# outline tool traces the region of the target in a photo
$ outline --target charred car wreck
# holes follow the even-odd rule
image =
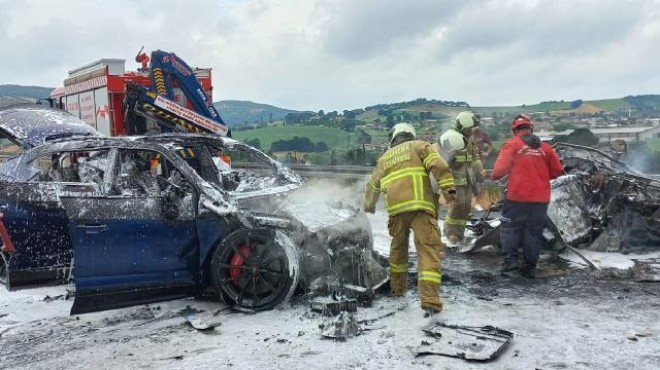
[[[551,182],[552,194],[548,210],[547,233],[547,248],[555,250],[560,250],[566,247],[612,252],[642,252],[660,249],[660,182],[636,171],[617,159],[617,154],[578,145],[559,143],[554,146],[565,167],[566,174]],[[480,220],[472,220],[470,228],[479,236],[475,243],[467,250],[476,250],[486,245],[499,245],[499,228],[491,226],[497,211]]]
[[[79,137],[75,139],[55,139],[13,157],[0,166],[0,184],[2,276],[9,288],[48,281],[65,281],[73,273],[76,291],[72,314],[120,307],[212,292],[237,308],[253,310],[269,309],[291,296],[297,288],[304,291],[339,292],[368,300],[373,290],[387,281],[387,273],[372,248],[371,230],[365,216],[358,209],[342,204],[315,204],[316,212],[301,212],[291,200],[297,192],[307,189],[297,175],[256,149],[231,139],[198,135],[179,134],[136,138]],[[212,156],[220,152],[232,155],[232,159],[248,159],[256,168],[218,172]]]

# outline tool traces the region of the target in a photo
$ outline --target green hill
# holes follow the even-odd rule
[[[296,136],[309,138],[312,142],[316,143],[320,141],[325,142],[330,148],[337,149],[344,149],[356,147],[356,134],[353,132],[348,132],[337,127],[298,125],[281,125],[233,132],[234,138],[243,141],[258,139],[263,149],[269,149],[273,141],[291,139]]]
[[[23,100],[27,100],[31,99],[35,100],[47,98],[49,97],[51,92],[54,88],[49,87],[33,86],[25,86],[17,85],[8,84],[4,85],[0,85],[0,96],[22,99]]]
[[[660,95],[638,95],[636,96],[627,96],[623,98],[591,100],[585,100],[582,104],[587,104],[611,112],[632,109],[637,111],[660,110]],[[568,101],[549,101],[531,105],[513,106],[477,107],[472,107],[473,110],[484,115],[492,115],[493,113],[504,114],[528,113],[537,112],[548,112],[571,109],[572,102]]]
[[[231,127],[246,124],[253,124],[266,123],[283,120],[286,115],[290,113],[297,113],[298,111],[280,108],[271,105],[255,103],[250,101],[224,100],[213,104],[226,123]]]

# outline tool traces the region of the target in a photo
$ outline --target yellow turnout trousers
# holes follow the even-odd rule
[[[440,232],[438,226],[437,219],[425,211],[413,211],[391,216],[388,221],[388,229],[392,239],[389,258],[392,293],[397,296],[404,295],[407,288],[408,262],[408,242],[411,228],[414,234],[414,240],[418,257],[418,290],[421,302],[422,308],[432,308],[441,312],[443,305],[439,295],[439,287],[441,283],[440,265],[444,255],[444,247],[440,239]]]
[[[458,185],[455,187],[456,193],[456,199],[451,206],[445,218],[444,231],[446,237],[455,236],[458,241],[463,241],[465,232],[465,228],[472,208],[472,199],[473,193],[470,184],[466,185]]]

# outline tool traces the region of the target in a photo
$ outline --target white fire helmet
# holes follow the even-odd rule
[[[390,143],[392,142],[394,138],[400,134],[406,133],[411,134],[416,139],[416,135],[414,127],[411,124],[407,123],[399,123],[395,125],[394,125],[390,131],[389,135],[389,139]]]
[[[471,128],[479,126],[479,119],[474,113],[467,111],[463,111],[458,114],[456,118],[455,124],[455,128],[459,131],[461,131],[466,128]]]
[[[442,150],[446,152],[450,152],[465,149],[466,143],[463,135],[457,131],[450,129],[441,135],[439,140]]]

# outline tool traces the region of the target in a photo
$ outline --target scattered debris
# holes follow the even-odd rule
[[[216,327],[221,325],[221,323],[216,321],[210,323],[205,320],[205,318],[200,315],[195,313],[184,315],[184,317],[192,327],[198,330],[203,331],[214,329]]]
[[[598,267],[592,262],[588,259],[581,253],[579,252],[574,248],[570,246],[566,245],[566,248],[573,252],[575,254],[584,261],[586,262],[589,267],[593,270],[598,270]]]
[[[513,333],[508,331],[491,326],[476,327],[472,326],[451,325],[442,323],[438,323],[435,325],[423,330],[428,336],[436,340],[412,350],[416,356],[435,355],[459,358],[468,361],[491,361],[498,357],[507,347],[513,337]]]
[[[359,319],[358,324],[371,324],[379,320],[395,315],[395,314],[404,310],[408,307],[408,304],[404,304],[406,305],[401,305],[397,310],[393,311],[387,313],[373,318],[360,320]]]
[[[311,309],[312,311],[320,313],[325,316],[335,316],[342,312],[357,312],[357,306],[358,304],[357,300],[331,301],[329,300],[317,299],[310,302]]]
[[[336,318],[327,323],[319,325],[322,330],[322,336],[335,339],[344,340],[347,338],[356,336],[360,334],[358,323],[353,313],[343,311]]]
[[[221,322],[216,319],[212,320],[207,319],[212,319],[215,314],[211,316],[207,316],[203,315],[204,311],[192,307],[188,305],[180,313],[193,328],[202,331],[210,330],[216,327],[221,325]]]
[[[66,296],[64,295],[59,295],[52,297],[51,297],[48,295],[46,295],[43,299],[42,301],[47,302],[51,302],[57,300],[62,300],[66,299]]]

